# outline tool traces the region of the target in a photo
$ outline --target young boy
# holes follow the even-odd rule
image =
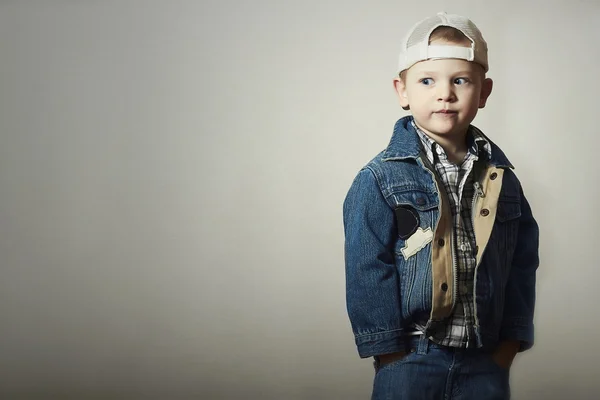
[[[487,45],[477,27],[465,17],[440,13],[419,23],[408,33],[402,47],[399,70],[394,82],[401,106],[413,115],[397,120],[389,146],[362,168],[351,185],[344,203],[345,252],[348,312],[360,358],[374,357],[375,373],[372,399],[474,399],[481,400],[510,398],[509,369],[515,355],[533,346],[533,320],[535,297],[535,276],[538,265],[538,227],[512,166],[502,151],[478,129],[471,124],[479,108],[483,108],[492,90],[492,80],[485,77],[488,70]]]

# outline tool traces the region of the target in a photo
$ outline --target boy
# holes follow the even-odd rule
[[[483,108],[492,90],[492,80],[485,77],[488,70],[487,45],[477,27],[465,17],[441,13],[418,23],[408,34],[403,44],[399,69],[394,84],[401,106],[413,114],[397,121],[389,146],[360,170],[343,202],[348,312],[360,358],[374,357],[375,372],[372,399],[510,399],[509,369],[515,355],[533,346],[533,317],[535,297],[535,275],[538,264],[538,227],[512,166],[502,151],[478,129],[471,124],[479,108]]]

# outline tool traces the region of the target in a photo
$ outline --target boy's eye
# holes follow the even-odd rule
[[[466,78],[456,78],[454,81],[455,84],[460,85],[467,83],[468,83],[468,79]]]
[[[419,80],[419,82],[425,85],[431,85],[433,82],[434,81],[430,78],[423,78]]]

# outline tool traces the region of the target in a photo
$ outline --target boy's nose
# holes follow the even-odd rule
[[[452,85],[446,84],[438,84],[437,87],[438,89],[437,93],[438,101],[448,102],[456,100]]]

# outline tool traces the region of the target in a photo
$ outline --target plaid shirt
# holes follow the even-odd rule
[[[440,329],[429,338],[440,345],[455,347],[469,347],[474,345],[474,302],[473,295],[474,275],[476,263],[476,243],[472,220],[472,204],[474,192],[472,171],[474,163],[478,158],[479,146],[482,146],[489,159],[491,155],[491,147],[489,143],[478,129],[470,126],[467,136],[469,147],[462,164],[456,165],[448,159],[444,149],[419,129],[413,120],[412,124],[417,132],[429,161],[433,165],[447,192],[452,213],[454,238],[453,243],[453,252],[456,263],[456,283],[455,306],[452,314],[448,319],[445,325],[445,329]],[[425,326],[416,322],[415,327],[423,331]]]

